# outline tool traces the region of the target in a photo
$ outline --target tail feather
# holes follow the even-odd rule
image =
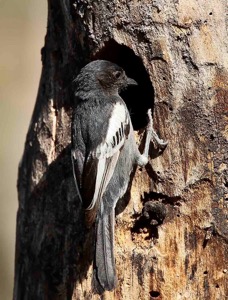
[[[115,264],[114,255],[114,209],[109,215],[105,213],[100,217],[99,215],[97,219],[96,238],[96,247],[95,251],[94,272],[94,288],[100,293],[106,290],[113,290],[116,286],[117,281],[116,278]]]

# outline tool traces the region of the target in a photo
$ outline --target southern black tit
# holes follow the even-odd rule
[[[114,253],[114,237],[115,209],[117,202],[125,193],[127,189],[131,172],[135,164],[142,166],[146,165],[148,161],[148,154],[150,141],[153,136],[158,144],[164,147],[167,143],[158,138],[152,126],[152,119],[150,110],[149,112],[149,123],[147,129],[147,134],[144,154],[140,153],[136,144],[132,125],[129,113],[124,101],[119,94],[120,91],[128,86],[138,84],[132,79],[127,77],[123,69],[117,65],[108,61],[102,60],[96,60],[86,65],[75,79],[76,87],[75,93],[78,103],[74,110],[72,125],[72,155],[73,170],[77,191],[85,209],[86,224],[89,228],[95,221],[96,227],[96,234],[94,264],[94,275],[93,277],[95,289],[101,293],[106,290],[111,290],[115,288],[117,282],[116,277]]]

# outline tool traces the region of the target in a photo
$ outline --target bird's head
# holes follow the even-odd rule
[[[77,86],[76,91],[76,95],[83,100],[88,99],[93,92],[98,91],[102,91],[108,94],[116,94],[130,85],[137,85],[137,82],[135,80],[128,77],[123,69],[117,65],[111,62],[104,60],[96,60],[86,65],[81,71],[77,77],[75,81]]]
[[[137,83],[135,80],[128,77],[123,69],[117,65],[108,61],[98,61],[100,66],[95,75],[96,78],[101,86],[106,90],[112,92],[117,92],[117,93],[124,89],[129,85],[137,85]]]

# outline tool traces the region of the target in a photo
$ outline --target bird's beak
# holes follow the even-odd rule
[[[138,83],[133,79],[128,77],[127,80],[127,85],[138,85]]]

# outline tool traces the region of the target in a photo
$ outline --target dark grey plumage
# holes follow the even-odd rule
[[[145,155],[140,154],[135,141],[133,130],[128,110],[123,100],[119,95],[119,91],[131,84],[137,84],[134,80],[127,77],[123,69],[116,65],[110,62],[102,60],[98,60],[90,63],[83,68],[75,80],[76,86],[76,95],[78,102],[74,112],[72,126],[72,157],[73,167],[76,185],[86,212],[86,223],[89,228],[96,220],[96,246],[94,264],[94,285],[96,290],[101,293],[105,290],[111,290],[115,288],[116,284],[116,280],[115,263],[113,251],[114,243],[114,214],[117,201],[123,196],[126,191],[129,181],[130,174],[135,164],[145,165],[148,161],[147,155],[152,132],[147,138]]]

